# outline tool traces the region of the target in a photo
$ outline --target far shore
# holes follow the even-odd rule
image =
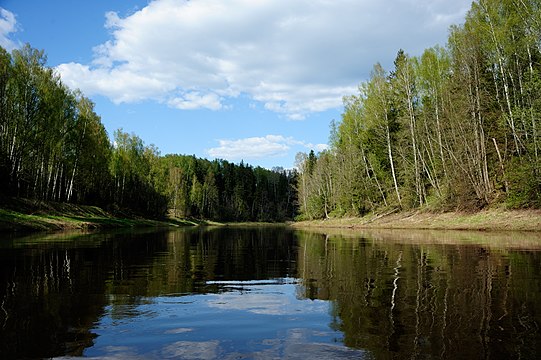
[[[203,225],[208,226],[249,226],[288,225],[295,228],[352,229],[409,229],[491,231],[520,231],[541,232],[541,209],[512,210],[496,208],[469,213],[465,212],[391,211],[369,214],[363,217],[347,217],[283,223],[227,223],[207,221],[200,219],[186,219],[171,217],[151,220],[143,217],[123,214],[113,214],[98,207],[49,202],[43,203],[20,199],[15,200],[3,198],[4,206],[0,206],[0,232],[52,231],[102,229],[140,227],[170,227]]]
[[[361,229],[407,229],[454,230],[487,231],[541,231],[541,210],[516,210],[490,209],[471,213],[461,212],[439,212],[411,211],[386,214],[370,214],[364,217],[334,218],[319,220],[301,221],[290,224],[295,228],[338,228]]]

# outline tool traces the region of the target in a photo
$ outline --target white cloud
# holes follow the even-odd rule
[[[223,108],[220,97],[213,93],[201,94],[198,92],[191,92],[178,97],[173,98],[168,101],[168,104],[173,107],[183,110],[190,110],[194,109],[205,108],[213,110],[219,110]]]
[[[67,85],[73,88],[80,88],[87,95],[93,95],[98,94],[106,96],[116,103],[140,101],[147,99],[153,99],[158,100],[169,91],[174,90],[174,86],[169,86],[159,79],[141,73],[135,72],[120,66],[109,69],[103,68],[92,68],[86,65],[76,63],[60,64],[56,69],[62,76],[63,82]]]
[[[207,154],[211,157],[225,159],[233,161],[242,160],[249,160],[273,157],[282,157],[287,155],[292,148],[297,148],[299,151],[313,149],[319,151],[325,150],[328,146],[325,144],[313,144],[280,135],[267,135],[263,137],[254,137],[232,140],[223,139],[218,140],[219,146],[207,150]]]
[[[326,144],[307,144],[306,148],[307,147],[309,149],[313,149],[317,151],[317,152],[321,152],[328,149],[330,147]]]
[[[219,147],[212,148],[207,151],[210,156],[216,158],[221,158],[230,160],[253,159],[260,158],[285,156],[290,148],[285,138],[277,139],[271,135],[263,137],[253,137],[235,140],[218,140],[219,144]]]
[[[265,108],[285,115],[292,119],[304,119],[308,114],[342,106],[342,96],[355,92],[359,82],[366,78],[375,62],[391,64],[398,49],[402,48],[413,55],[418,54],[425,48],[445,41],[448,25],[461,20],[470,4],[470,0],[396,0],[391,3],[377,0],[258,0],[200,0],[196,1],[154,0],[144,8],[124,18],[113,12],[106,13],[105,26],[110,31],[111,40],[95,47],[95,57],[92,64],[69,63],[60,65],[58,70],[67,84],[83,89],[84,93],[105,95],[117,103],[150,99],[183,109],[207,108],[217,110],[222,109],[224,100],[243,94],[263,104]]]
[[[19,46],[15,42],[10,39],[10,34],[17,31],[17,22],[14,14],[7,10],[0,7],[0,45],[7,50],[10,51],[14,49]]]

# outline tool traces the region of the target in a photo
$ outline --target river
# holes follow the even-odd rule
[[[39,234],[23,237],[0,235],[0,355],[1,359],[86,357],[105,359],[216,359],[388,359],[392,358],[451,359],[536,359],[541,353],[541,233],[504,233],[405,231],[309,231],[278,227],[226,227],[96,233]]]

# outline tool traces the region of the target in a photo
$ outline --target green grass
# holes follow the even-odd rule
[[[14,211],[8,210],[0,209],[0,230],[47,230],[51,229],[52,225],[47,221],[37,216],[19,213]]]
[[[177,219],[159,221],[136,217],[119,217],[109,213],[98,207],[50,202],[38,202],[26,199],[0,198],[0,231],[6,232],[21,231],[44,231],[100,229],[143,227],[188,226],[199,225],[193,221]]]
[[[278,225],[266,223],[223,223],[200,219],[190,218],[179,218],[171,216],[160,221],[131,216],[115,216],[98,207],[51,202],[44,202],[25,199],[5,198],[0,197],[0,232],[79,230],[148,227],[159,227],[208,226],[241,226]]]
[[[59,215],[39,214],[25,214],[10,210],[0,209],[0,231],[50,231],[79,229],[83,230],[90,229],[107,229],[118,228],[141,227],[185,226],[192,225],[189,221],[184,223],[143,219],[133,219],[119,218],[112,216],[84,216],[68,214]]]

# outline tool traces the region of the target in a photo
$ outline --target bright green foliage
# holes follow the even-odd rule
[[[145,147],[140,138],[119,132],[115,133],[115,147],[111,144],[99,117],[94,111],[94,104],[77,91],[71,91],[62,84],[58,75],[45,66],[46,60],[44,53],[27,46],[10,54],[0,47],[0,191],[4,195],[48,201],[57,201],[106,206],[149,216],[159,216],[166,213],[167,199],[155,187],[155,175],[153,171],[159,154],[153,147]]]
[[[0,139],[0,181],[3,193],[14,196],[20,196],[44,200],[71,201],[93,203],[102,203],[106,196],[106,172],[110,149],[109,141],[99,118],[93,111],[93,104],[81,94],[68,90],[53,71],[45,66],[45,55],[27,45],[19,50],[14,50],[11,57],[4,49],[0,49],[0,110],[1,116]]]
[[[477,0],[473,3],[463,25],[451,27],[447,47],[428,48],[420,57],[409,57],[402,49],[398,52],[392,71],[388,74],[377,63],[369,80],[359,86],[359,93],[345,98],[342,120],[332,135],[331,149],[318,157],[315,165],[308,163],[307,155],[298,155],[300,212],[304,218],[322,218],[333,214],[361,215],[369,211],[401,208],[476,209],[502,202],[512,207],[541,207],[541,99],[541,4],[538,0],[516,1]]]

